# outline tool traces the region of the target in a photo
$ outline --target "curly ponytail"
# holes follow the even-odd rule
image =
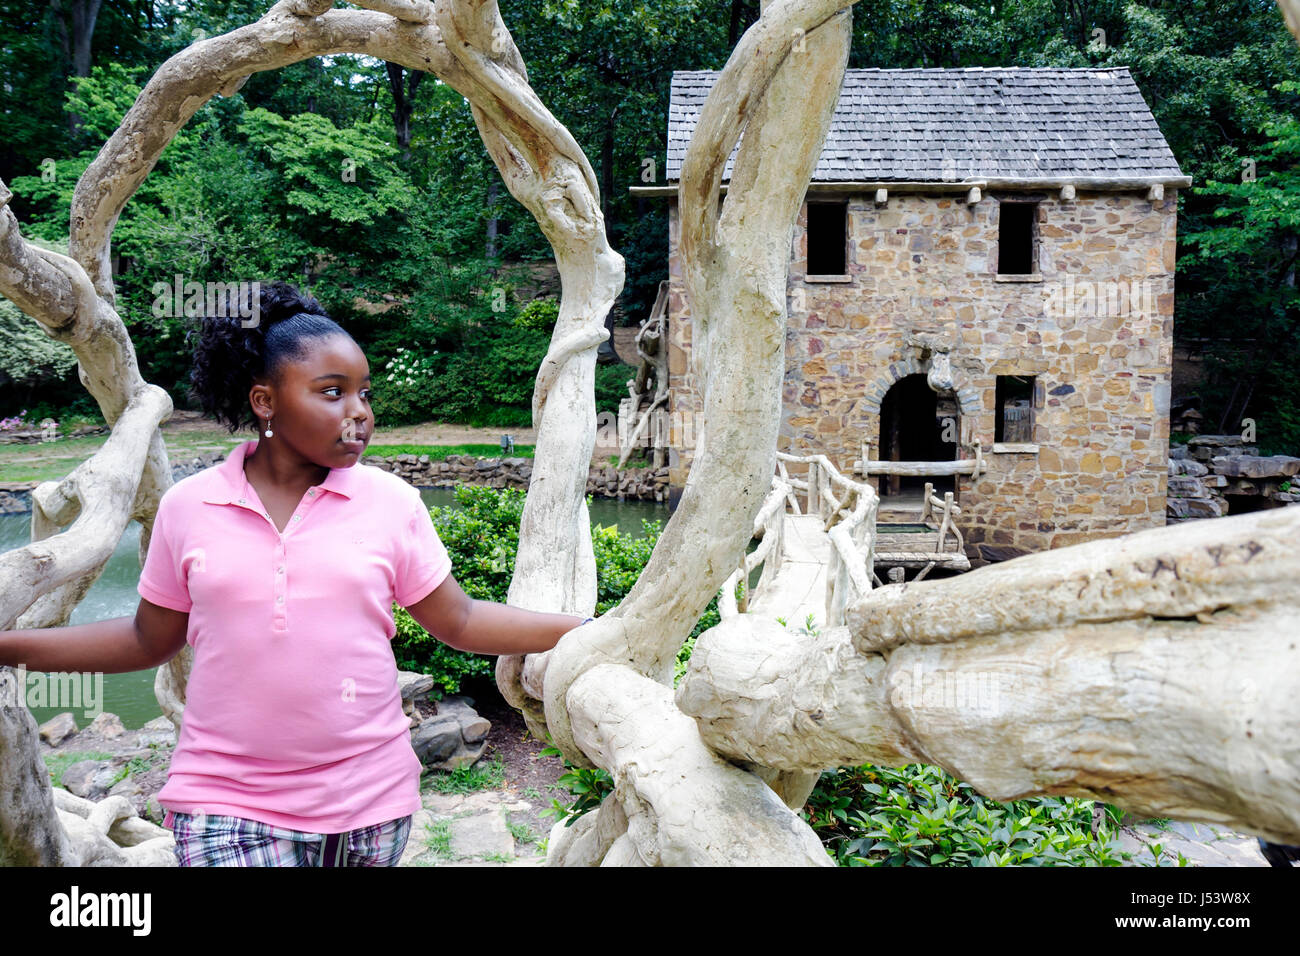
[[[244,427],[257,431],[258,423],[249,403],[249,393],[257,378],[277,382],[283,363],[305,357],[307,340],[349,334],[334,322],[313,297],[299,293],[294,286],[278,281],[267,285],[253,284],[258,300],[253,322],[246,326],[241,316],[250,314],[246,303],[238,303],[233,287],[226,295],[225,304],[230,306],[198,320],[197,327],[187,333],[187,341],[193,343],[193,368],[190,375],[190,397],[209,416],[226,425],[231,434]]]

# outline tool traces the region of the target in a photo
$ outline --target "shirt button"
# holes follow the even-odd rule
[[[283,574],[285,570],[284,566],[280,566],[277,570],[277,573],[279,573]]]
[[[278,604],[282,604],[284,602],[284,598],[283,595],[279,595],[281,596],[277,596],[276,601]]]
[[[292,520],[296,521],[300,520],[301,516],[302,515],[294,515]]]
[[[246,504],[246,499],[244,498],[240,498],[239,500],[238,498],[238,503],[242,504]]]
[[[316,492],[315,493],[315,489],[311,489],[307,492],[309,497],[314,497]]]

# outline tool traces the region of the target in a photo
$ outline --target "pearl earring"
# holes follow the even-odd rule
[[[272,437],[273,433],[271,429],[271,419],[272,418],[268,417],[267,422],[267,427],[264,433],[265,437]]]

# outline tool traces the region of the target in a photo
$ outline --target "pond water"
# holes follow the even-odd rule
[[[136,589],[140,572],[138,557],[140,524],[131,522],[100,577],[71,615],[69,624],[74,625],[133,615],[140,599]],[[102,685],[94,678],[81,683],[83,709],[72,708],[79,727],[86,726],[85,709],[116,713],[128,729],[135,729],[162,714],[152,691],[156,669],[148,671],[102,675]],[[592,525],[617,525],[622,532],[638,537],[643,536],[642,519],[659,520],[666,525],[670,512],[666,503],[594,498],[590,510]],[[0,515],[0,553],[21,546],[29,540],[31,515]],[[455,507],[453,489],[421,489],[422,498],[428,506]],[[31,707],[33,715],[39,724],[69,708]]]

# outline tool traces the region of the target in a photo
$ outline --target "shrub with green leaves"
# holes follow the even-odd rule
[[[893,768],[867,766],[823,772],[805,807],[806,818],[838,864],[846,866],[994,866],[1021,865],[1119,866],[1123,862],[1113,820],[1106,815],[1095,838],[1091,831],[1094,801],[1060,797],[1035,798],[1003,803],[989,799],[937,767],[921,765]]]
[[[517,489],[500,489],[463,485],[455,488],[456,507],[431,508],[433,523],[450,556],[455,579],[470,598],[505,603],[514,571],[525,492]],[[440,692],[455,693],[466,678],[492,676],[493,659],[451,649],[431,636],[401,606],[393,605],[397,632],[392,644],[399,667],[432,675]],[[596,526],[591,533],[597,569],[597,615],[617,605],[635,583],[661,533],[660,521],[643,521],[644,538],[636,538],[612,528]],[[716,599],[695,629],[695,634],[717,621]]]
[[[515,320],[515,326],[550,333],[554,327],[559,315],[559,304],[556,300],[548,298],[540,298],[529,301],[519,313]]]

